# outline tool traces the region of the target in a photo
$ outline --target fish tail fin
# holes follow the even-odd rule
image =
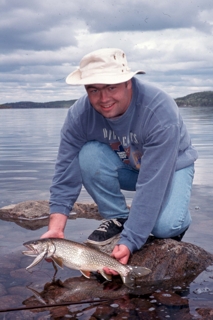
[[[124,285],[125,285],[130,288],[133,288],[135,285],[135,278],[133,277],[129,274],[127,276],[123,276],[121,275],[122,280]]]
[[[135,283],[135,279],[147,275],[151,272],[151,270],[145,267],[133,266],[128,265],[129,273],[125,276],[121,276],[123,282],[126,286],[131,288],[134,287]]]

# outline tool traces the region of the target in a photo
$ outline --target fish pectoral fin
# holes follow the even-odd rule
[[[56,265],[63,269],[64,264],[63,263],[63,259],[56,256],[51,256],[51,258],[55,263]]]
[[[34,289],[29,287],[28,285],[27,287],[32,293],[33,291],[33,294],[38,301],[45,305],[47,304],[45,301],[42,297],[40,293]]]
[[[86,278],[90,278],[91,276],[91,272],[86,270],[80,270],[80,271],[84,277],[85,276]]]
[[[36,265],[45,257],[46,253],[46,251],[44,251],[38,255],[31,264],[27,267],[26,266],[26,270],[27,270],[32,267]]]
[[[104,270],[99,270],[99,271],[104,278],[108,281],[112,281],[112,276],[108,274],[105,273]]]

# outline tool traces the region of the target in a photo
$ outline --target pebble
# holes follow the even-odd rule
[[[156,309],[153,307],[148,309],[150,311],[154,311]]]
[[[194,294],[199,294],[206,293],[212,291],[207,287],[203,288],[198,288],[192,292],[196,293]]]

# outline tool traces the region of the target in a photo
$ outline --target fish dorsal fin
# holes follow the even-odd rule
[[[91,275],[90,271],[84,270],[80,270],[80,271],[86,278],[90,278],[91,276]]]
[[[63,259],[56,256],[51,256],[51,258],[55,263],[56,265],[63,269]]]
[[[112,281],[112,276],[108,274],[105,273],[104,270],[99,270],[99,271],[104,278],[108,281]]]

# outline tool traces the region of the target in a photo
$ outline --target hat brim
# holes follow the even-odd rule
[[[81,74],[79,69],[78,69],[68,75],[66,79],[66,83],[72,85],[80,85],[99,84],[112,84],[121,83],[129,80],[134,76],[137,74],[145,74],[145,72],[141,70],[137,70],[136,72],[128,72],[121,74],[97,74],[89,76],[90,77],[81,78]]]

